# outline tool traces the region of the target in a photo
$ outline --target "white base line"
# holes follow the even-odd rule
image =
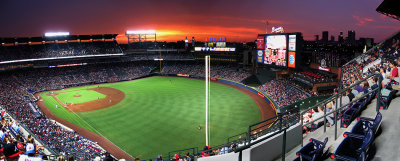
[[[128,153],[116,145],[103,135],[96,129],[92,126],[86,121],[74,112],[71,110],[73,114],[74,114],[78,117],[89,126],[93,129],[101,136],[107,140],[119,149],[121,150],[132,158],[135,158]],[[105,150],[104,148],[99,145],[99,146]],[[122,159],[122,158],[118,158],[118,159]],[[96,144],[98,144],[97,141]],[[128,159],[126,158],[124,158],[124,159]]]

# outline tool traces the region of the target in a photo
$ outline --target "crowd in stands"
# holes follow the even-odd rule
[[[29,91],[41,91],[64,88],[65,85],[92,82],[108,82],[134,79],[149,74],[154,64],[147,63],[131,62],[133,63],[103,64],[58,68],[45,68],[34,70],[30,70],[14,72],[4,72],[0,77],[0,103],[3,108],[17,119],[21,125],[26,127],[43,142],[54,151],[61,154],[73,154],[77,157],[93,158],[100,155],[105,152],[103,149],[94,142],[82,136],[75,132],[62,127],[53,121],[43,116],[38,117],[34,114],[34,109],[30,108],[29,104],[32,103],[27,97]],[[35,110],[40,111],[39,108]]]
[[[358,98],[364,98],[363,95],[377,88],[380,84],[384,90],[393,90],[392,86],[396,86],[400,84],[398,65],[400,62],[400,33],[399,33],[384,42],[379,44],[375,47],[342,67],[342,85],[341,90],[352,85],[356,82],[361,80],[371,74],[376,73],[380,75],[377,77],[372,77],[346,91],[344,95],[341,98],[341,105],[345,105]],[[303,116],[303,124],[307,123],[323,116],[324,111],[324,107],[322,106],[306,112]],[[307,133],[324,124],[324,119],[320,119],[320,120],[303,128],[304,132]],[[326,113],[336,109],[336,104],[335,100],[333,100],[326,104]],[[333,114],[325,118],[328,120],[328,126],[334,124],[333,120],[335,116]],[[344,110],[348,109],[352,105],[348,105]],[[379,76],[382,81],[379,82]],[[373,93],[369,99],[372,99]]]
[[[396,80],[398,76],[394,75],[395,77],[391,78],[394,71],[399,71],[393,67],[398,67],[398,62],[400,51],[399,46],[400,48],[400,34],[398,33],[391,38],[379,44],[353,61],[350,62],[342,67],[342,88],[345,88],[349,86],[353,83],[362,79],[369,74],[374,73],[378,73],[382,74],[382,78],[384,81],[384,85],[386,85],[390,79]]]
[[[19,123],[25,127],[35,135],[50,148],[56,152],[67,156],[72,153],[75,158],[94,158],[106,152],[94,142],[84,137],[73,131],[62,127],[54,121],[47,118],[42,115],[38,117],[33,110],[40,111],[37,107],[29,107],[35,103],[28,99],[29,91],[33,91],[37,92],[64,88],[70,85],[76,85],[88,83],[96,83],[113,82],[125,80],[129,80],[148,75],[153,68],[158,65],[154,62],[144,62],[137,61],[133,62],[106,64],[100,64],[58,68],[44,68],[32,70],[21,70],[17,72],[4,72],[0,77],[0,97],[0,104],[8,112],[19,120]],[[212,67],[212,76],[219,78],[232,79],[236,81],[240,81],[250,75],[245,72],[234,71],[230,66],[216,65]],[[200,63],[189,67],[182,65],[171,66],[167,65],[164,69],[170,69],[168,73],[179,73],[187,71],[190,74],[202,75],[205,69],[199,68]],[[221,154],[227,150],[216,149],[206,153],[209,155]],[[194,72],[189,69],[201,69]]]
[[[81,56],[101,54],[109,54],[122,53],[122,52],[116,41],[93,41],[91,42],[70,42],[50,43],[29,45],[27,44],[23,45],[9,46],[4,45],[0,46],[0,61],[17,60],[23,59],[42,58],[58,57],[75,56]]]
[[[159,59],[166,60],[193,60],[194,58],[194,56],[190,53],[180,53],[170,52],[168,53],[162,53],[161,55],[157,53],[155,54],[133,54],[129,55],[129,58],[133,60],[161,60]]]
[[[30,135],[25,136],[20,130],[20,127],[18,121],[13,119],[3,110],[1,110],[0,117],[0,138],[1,136],[0,145],[0,159],[5,160],[17,160],[22,158],[23,160],[27,158],[39,160],[42,160],[43,147],[36,144],[32,136]]]
[[[311,95],[302,90],[297,87],[292,85],[292,81],[288,79],[276,79],[268,82],[258,87],[258,89],[259,89],[264,92],[268,95],[276,102],[279,107],[282,107],[287,106],[294,103],[307,98],[311,96]]]
[[[218,78],[222,78],[235,81],[240,82],[244,79],[250,76],[250,74],[249,73],[245,71],[241,71],[237,68],[230,64],[211,64],[210,69],[210,76],[213,77]],[[205,65],[201,63],[185,62],[187,63],[181,62],[177,63],[171,63],[165,64],[162,70],[163,73],[186,74],[192,75],[203,76],[205,75]]]

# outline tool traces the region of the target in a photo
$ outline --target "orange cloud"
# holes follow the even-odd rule
[[[362,26],[366,24],[366,22],[371,22],[376,21],[374,19],[370,18],[364,18],[357,16],[353,15],[353,18],[357,20],[358,23],[355,25],[360,26]]]
[[[203,26],[181,25],[161,25],[155,28],[157,34],[157,41],[167,41],[169,42],[183,40],[187,37],[190,39],[194,36],[197,41],[206,41],[210,37],[215,37],[217,36],[226,37],[227,41],[243,42],[250,41],[256,38],[257,34],[264,33],[266,31],[258,28],[246,27],[236,27],[214,26]],[[127,43],[127,38],[125,34],[121,34],[117,36],[117,41],[121,43]]]

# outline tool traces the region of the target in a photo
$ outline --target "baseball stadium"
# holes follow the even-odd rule
[[[126,161],[276,161],[280,160],[307,161],[334,160],[340,161],[397,160],[400,156],[396,151],[400,137],[397,133],[400,99],[397,92],[400,88],[400,48],[399,7],[394,0],[383,0],[379,2],[365,2],[365,8],[358,8],[360,2],[343,2],[357,10],[348,9],[337,2],[317,2],[314,9],[309,2],[266,2],[236,1],[220,4],[213,2],[215,8],[204,2],[179,2],[174,0],[167,2],[102,2],[28,2],[22,6],[13,2],[0,2],[0,13],[5,14],[4,25],[0,25],[0,70],[0,160],[11,161],[42,161],[46,160],[69,161]],[[340,22],[335,23],[336,19],[326,20],[329,16],[340,17]],[[221,7],[233,9],[223,13],[219,12]],[[315,29],[321,29],[323,35],[315,35]],[[329,32],[339,33],[336,41],[334,34],[329,38]],[[322,9],[330,5],[335,11]],[[270,18],[259,17],[266,14]],[[325,18],[317,20],[315,16]],[[347,37],[342,33],[347,30]]]

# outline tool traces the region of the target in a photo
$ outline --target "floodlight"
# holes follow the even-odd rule
[[[71,34],[68,32],[47,32],[49,33],[45,33],[46,38],[47,37],[62,36],[67,36]]]
[[[143,30],[129,31],[130,30],[126,31],[126,34],[156,34],[156,31],[154,30]]]

